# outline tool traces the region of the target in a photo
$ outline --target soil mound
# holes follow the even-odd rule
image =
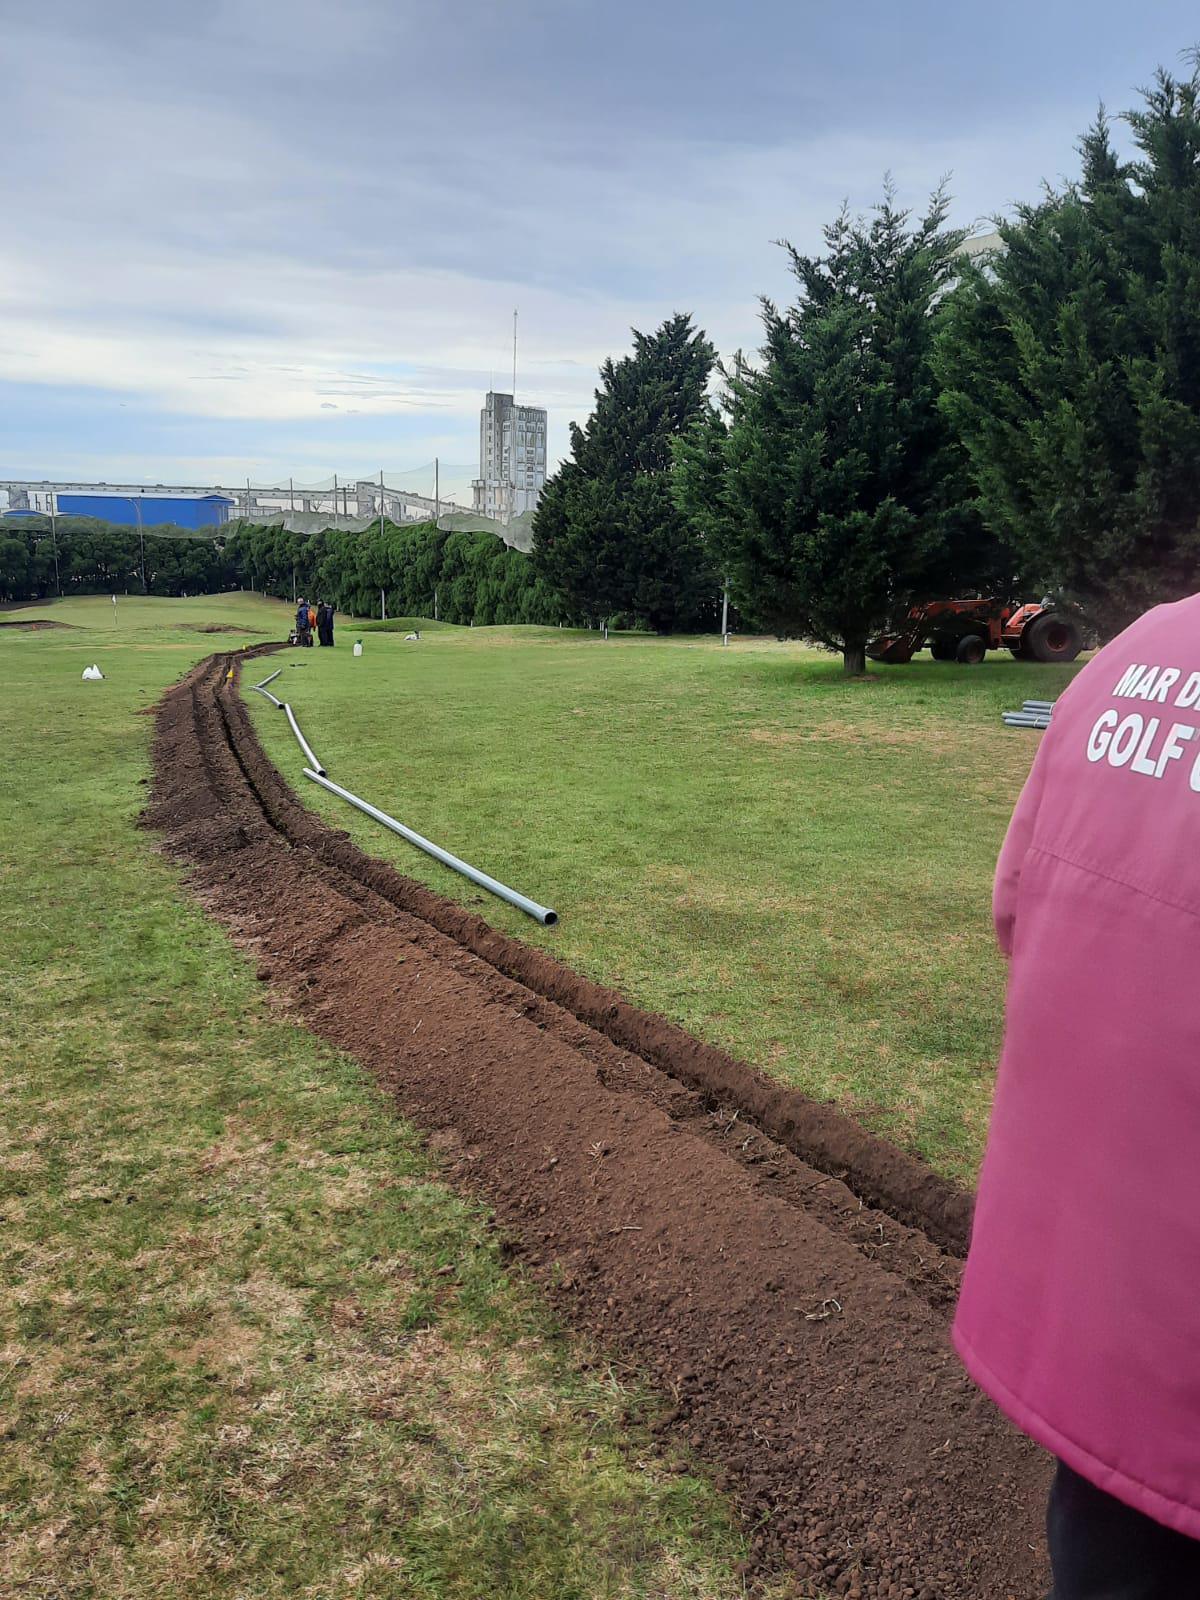
[[[77,626],[59,621],[47,619],[36,619],[26,620],[16,619],[14,620],[0,620],[0,628],[4,628],[28,631],[40,631],[52,629],[72,629]]]
[[[970,1215],[967,1196],[834,1111],[788,1091],[395,873],[304,810],[262,752],[227,669],[262,648],[211,657],[166,696],[158,714],[153,797],[145,819],[192,868],[193,883],[215,913],[259,952],[260,976],[286,987],[315,1031],[358,1056],[435,1137],[455,1178],[488,1196],[500,1225],[570,1321],[626,1353],[672,1397],[667,1426],[726,1478],[745,1506],[760,1556],[795,1572],[799,1592],[875,1600],[1033,1600],[1047,1588],[1041,1522],[1050,1464],[974,1391],[949,1350],[946,1327]]]

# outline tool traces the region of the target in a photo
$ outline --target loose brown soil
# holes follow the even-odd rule
[[[744,1504],[759,1559],[794,1571],[799,1592],[873,1600],[1033,1600],[1047,1588],[1041,1522],[1050,1465],[968,1383],[947,1345],[947,1325],[971,1213],[968,1198],[915,1160],[869,1135],[831,1108],[774,1085],[725,1054],[633,1006],[368,857],[302,807],[263,753],[227,671],[242,655],[210,656],[160,706],[149,824],[161,830],[212,911],[259,952],[259,976],[286,988],[313,1029],[367,1064],[407,1111],[429,1130],[456,1180],[486,1195],[504,1232],[570,1321],[634,1360],[672,1399],[666,1426],[708,1463]]]

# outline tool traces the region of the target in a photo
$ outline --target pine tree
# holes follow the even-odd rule
[[[694,624],[713,608],[717,585],[702,537],[676,505],[671,490],[672,443],[701,416],[715,351],[686,314],[675,314],[650,336],[634,331],[634,353],[602,366],[595,408],[584,427],[571,425],[571,457],[546,485],[533,522],[533,558],[538,573],[576,614],[598,621],[624,614],[663,632]]]
[[[1194,60],[1192,76],[1182,83],[1161,71],[1138,109],[1126,115],[1138,154],[1128,162],[1118,158],[1103,111],[1080,142],[1081,177],[999,226],[1005,249],[982,268],[971,269],[951,301],[939,352],[947,414],[969,449],[983,514],[994,531],[1017,547],[1040,583],[1082,603],[1104,633],[1115,632],[1151,604],[1195,590],[1200,554],[1200,77]]]
[[[842,653],[847,674],[864,671],[867,640],[915,593],[951,592],[973,586],[1000,558],[984,538],[972,504],[965,456],[938,409],[939,388],[930,357],[961,235],[944,229],[948,200],[941,190],[913,229],[889,190],[869,221],[843,213],[825,231],[825,254],[810,258],[785,245],[800,292],[795,304],[783,311],[763,300],[764,344],[756,370],[737,367],[729,376],[728,425],[712,410],[677,450],[676,496],[728,573],[735,599],[746,614],[782,633],[801,634]]]

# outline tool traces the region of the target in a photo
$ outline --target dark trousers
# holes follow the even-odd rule
[[[1109,1496],[1060,1462],[1050,1496],[1047,1522],[1054,1586],[1050,1600],[1196,1600],[1200,1595],[1200,1544]]]

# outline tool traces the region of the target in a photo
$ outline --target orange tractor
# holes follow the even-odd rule
[[[982,662],[988,650],[1007,649],[1019,660],[1044,663],[1073,662],[1084,646],[1079,624],[1068,614],[1043,603],[1017,605],[994,599],[930,601],[913,606],[897,623],[894,632],[881,635],[869,644],[866,652],[872,659],[895,664],[906,663],[927,644],[935,660],[974,664]]]

